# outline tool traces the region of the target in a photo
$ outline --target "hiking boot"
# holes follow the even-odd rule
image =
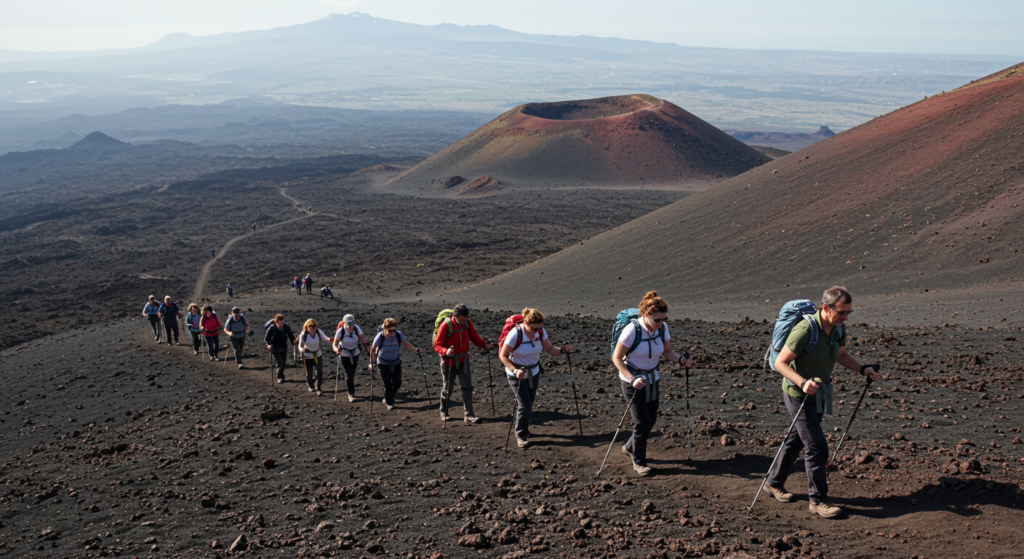
[[[240,369],[240,370],[244,368],[243,365],[244,364],[238,364],[237,368]]]
[[[283,383],[285,379],[282,377],[277,378],[277,380],[278,385]]]
[[[356,401],[356,397],[354,395],[350,394],[348,396],[348,400],[351,404],[352,403]]]
[[[308,391],[310,392],[314,392],[315,388],[315,387],[311,385],[307,385]]]
[[[469,423],[475,424],[475,423],[479,422],[480,418],[476,416],[475,416],[468,415],[464,417],[464,422]]]
[[[198,355],[198,351],[196,350],[194,350],[194,355]]]
[[[158,337],[156,340],[158,344],[162,344],[163,342]]]
[[[518,447],[523,448],[525,448],[529,443],[530,442],[526,439],[522,439],[517,436],[516,439]]]
[[[322,395],[322,390],[318,389],[315,392],[317,397]]]
[[[386,404],[386,407],[388,411],[394,410],[395,406],[390,404]]]
[[[840,507],[832,505],[827,500],[821,500],[811,499],[810,501],[809,510],[824,518],[834,518],[838,516],[842,513],[842,509]]]
[[[638,475],[643,476],[647,476],[651,475],[652,469],[645,465],[641,465],[634,462],[633,467],[634,471],[636,471]]]
[[[450,420],[451,419],[449,415],[447,414],[442,410],[440,413],[441,419],[441,421],[445,422]]]
[[[779,501],[784,503],[788,503],[793,501],[794,496],[783,488],[777,488],[767,484],[765,486],[766,490]]]

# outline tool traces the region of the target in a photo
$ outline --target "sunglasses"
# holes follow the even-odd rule
[[[832,312],[840,315],[846,317],[850,315],[854,312],[853,310],[843,311],[839,311],[834,308],[835,307],[830,307],[830,308]]]
[[[667,316],[666,318],[659,318],[647,317],[653,322],[657,324],[663,323],[667,320]]]

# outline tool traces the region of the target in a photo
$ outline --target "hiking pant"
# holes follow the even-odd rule
[[[161,321],[158,315],[147,315],[154,333],[156,339],[160,341],[161,335],[161,327],[160,325]]]
[[[243,350],[245,345],[246,337],[237,337],[231,336],[230,340],[234,353],[235,360],[238,365],[242,365],[242,358]]]
[[[323,355],[310,358],[303,357],[303,361],[305,369],[307,385],[315,390],[320,389],[322,383]]]
[[[529,424],[532,413],[532,409],[540,379],[543,370],[539,368],[537,374],[524,380],[513,376],[505,375],[509,385],[515,393],[517,403],[513,421],[517,438],[526,440],[530,437]]]
[[[204,334],[206,343],[209,353],[212,358],[216,358],[219,351],[219,335],[211,336]]]
[[[271,349],[271,353],[276,365],[277,370],[276,377],[282,380],[285,378],[284,373],[288,355],[288,349],[287,346],[283,348],[276,348]]]
[[[350,396],[355,396],[355,386],[354,381],[359,358],[358,355],[353,357],[345,356],[340,356],[342,366],[346,374],[346,383],[347,391]]]
[[[464,407],[466,416],[474,416],[472,404],[472,393],[473,389],[472,385],[471,370],[468,355],[464,355],[461,365],[457,367],[451,367],[443,361],[441,362],[442,380],[442,388],[440,402],[440,408],[443,413],[449,410],[449,400],[456,376],[457,376],[461,387]]]
[[[311,294],[312,284],[308,284],[304,287],[306,287],[306,290],[307,294]]]
[[[659,381],[647,382],[634,399],[633,396],[636,391],[630,382],[621,381],[621,388],[627,404],[632,398],[630,410],[633,419],[634,429],[631,438],[624,443],[625,448],[633,455],[633,459],[636,464],[643,466],[647,466],[647,442],[656,420],[659,407],[658,395],[659,389]],[[649,396],[651,401],[646,401]]]
[[[395,396],[402,384],[402,374],[401,363],[393,364],[382,364],[378,362],[377,367],[384,386],[384,399],[386,404],[393,406]]]
[[[792,431],[783,443],[780,457],[774,469],[770,471],[767,480],[768,485],[778,488],[783,486],[801,450],[804,450],[804,464],[808,480],[808,495],[810,499],[820,500],[828,496],[826,469],[828,454],[828,444],[821,425],[822,414],[817,413],[812,400],[801,412]],[[800,408],[801,401],[784,393],[784,401],[792,419]]]
[[[167,343],[170,344],[172,343],[172,332],[173,334],[173,342],[178,344],[179,340],[179,331],[178,324],[176,318],[171,320],[164,320],[163,328],[166,335]]]
[[[203,336],[202,331],[196,332],[189,330],[189,334],[192,346],[194,351],[198,352],[203,345]]]

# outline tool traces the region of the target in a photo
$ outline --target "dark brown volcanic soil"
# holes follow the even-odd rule
[[[539,187],[562,186],[634,187],[659,188],[682,187],[699,189],[766,163],[769,158],[671,103],[646,95],[624,96],[554,103],[533,103],[516,107],[411,169],[389,180],[385,188],[424,195],[447,195],[452,176],[463,177],[488,176],[509,185]]]
[[[155,345],[141,321],[122,321],[69,332],[0,353],[5,375],[5,412],[1,417],[0,553],[13,557],[226,557],[235,539],[245,535],[248,556],[261,557],[590,557],[908,557],[1020,557],[1024,474],[1021,438],[1022,370],[1017,355],[1024,332],[973,331],[957,328],[851,328],[851,351],[885,364],[885,379],[874,385],[852,428],[840,472],[830,475],[831,495],[849,514],[832,522],[809,515],[799,462],[787,484],[799,501],[784,505],[762,495],[752,517],[744,514],[788,422],[780,407],[778,378],[757,368],[770,325],[672,321],[673,336],[699,360],[690,380],[695,427],[692,462],[686,461],[685,391],[682,371],[664,371],[662,411],[650,449],[655,478],[635,478],[617,447],[601,479],[593,479],[624,406],[607,358],[608,321],[579,316],[552,316],[547,331],[582,350],[573,360],[585,433],[580,438],[565,360],[548,358],[535,410],[534,444],[525,450],[503,451],[511,402],[506,384],[495,386],[496,414],[490,410],[486,357],[475,356],[478,413],[486,420],[475,426],[453,421],[443,430],[435,409],[438,386],[432,358],[428,359],[431,406],[417,361],[406,356],[405,386],[393,413],[362,399],[353,404],[307,393],[297,369],[289,368],[287,384],[273,386],[263,353],[252,343],[242,371],[191,356],[187,348]],[[436,308],[412,305],[342,306],[305,297],[238,300],[254,323],[283,310],[294,325],[309,316],[333,326],[344,312],[354,312],[365,328],[393,315],[416,346],[425,345]],[[833,446],[863,386],[847,374],[837,379],[836,416],[826,419]],[[473,313],[485,336],[496,337],[507,311]],[[363,375],[357,394],[370,391]],[[264,414],[282,408],[284,418]]]
[[[962,322],[973,317],[977,323],[1024,325],[1022,298],[1024,228],[1024,73],[1011,69],[968,87],[924,100],[765,165],[503,277],[486,281],[468,294],[485,304],[506,299],[528,282],[542,295],[537,303],[562,311],[611,313],[637,303],[639,293],[654,288],[689,316],[724,316],[772,317],[784,300],[817,297],[827,285],[844,284],[858,297],[878,297],[875,309],[890,307],[894,317],[912,301],[932,323]],[[965,304],[955,309],[939,308],[952,298]],[[988,301],[982,305],[970,304],[981,295]]]

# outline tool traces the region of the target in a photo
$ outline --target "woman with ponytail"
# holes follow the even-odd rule
[[[553,356],[570,353],[573,349],[567,344],[561,347],[554,347],[549,340],[547,333],[543,327],[544,316],[538,309],[524,308],[521,314],[523,320],[506,333],[500,345],[499,357],[506,368],[507,381],[515,393],[517,402],[514,419],[517,443],[520,448],[527,447],[529,436],[529,422],[542,370],[539,360],[542,350]]]
[[[637,318],[631,319],[618,337],[612,360],[618,372],[622,391],[633,418],[634,428],[631,438],[624,443],[622,452],[631,456],[634,470],[641,476],[650,475],[651,469],[647,464],[647,440],[656,420],[659,404],[659,377],[658,366],[663,355],[673,362],[688,367],[693,367],[692,359],[685,359],[672,350],[667,324],[668,304],[652,290],[646,294],[640,304]]]

